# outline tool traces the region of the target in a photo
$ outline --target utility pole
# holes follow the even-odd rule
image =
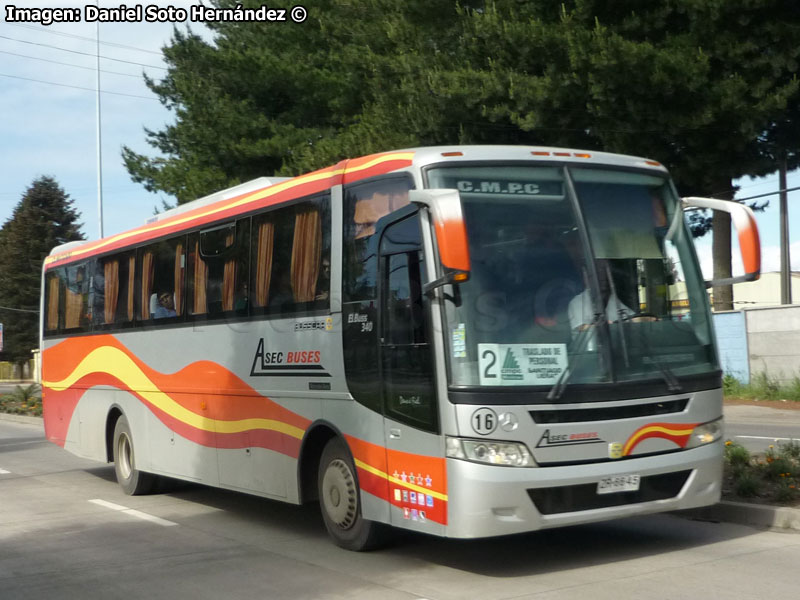
[[[792,304],[791,273],[791,266],[789,236],[788,209],[787,174],[787,163],[785,151],[780,158],[779,167],[780,211],[780,253],[781,275],[781,304]]]
[[[96,24],[96,125],[97,167],[97,183],[98,205],[99,238],[102,238],[104,234],[103,227],[103,204],[102,181],[102,148],[101,125],[101,103],[100,80],[100,21],[98,20]],[[95,2],[99,10],[99,0]]]

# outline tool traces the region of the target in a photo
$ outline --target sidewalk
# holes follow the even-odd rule
[[[725,405],[723,411],[726,423],[747,423],[769,425],[792,426],[800,426],[800,410],[794,409],[780,409],[750,405]]]

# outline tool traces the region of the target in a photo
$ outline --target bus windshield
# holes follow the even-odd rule
[[[513,166],[486,164],[482,166],[433,167],[427,171],[428,188],[456,188],[461,194],[469,242],[472,269],[470,277],[446,303],[445,325],[451,386],[546,386],[552,399],[557,386],[660,379],[677,392],[681,377],[717,371],[705,289],[678,197],[668,177],[660,172],[591,167]]]

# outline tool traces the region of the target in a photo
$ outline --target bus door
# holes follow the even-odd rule
[[[426,298],[421,291],[425,275],[419,214],[415,212],[383,228],[379,248],[380,305],[380,363],[382,372],[384,429],[392,504],[402,510],[392,510],[392,524],[409,526],[409,521],[425,522],[435,514],[444,512],[434,491],[445,489],[445,470],[441,455],[438,412],[435,391],[433,354]]]

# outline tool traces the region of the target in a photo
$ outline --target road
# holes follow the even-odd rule
[[[44,441],[40,426],[0,421],[0,596],[3,600],[52,598],[67,599],[124,598],[217,599],[221,598],[419,600],[503,599],[662,599],[795,597],[797,587],[791,575],[800,563],[800,535],[762,531],[738,525],[698,522],[672,515],[659,515],[481,541],[454,541],[407,534],[382,551],[358,554],[340,550],[327,541],[317,508],[285,505],[235,493],[188,485],[160,495],[130,497],[123,495],[114,481],[112,467],[80,459]]]
[[[734,440],[747,448],[752,452],[762,452],[771,444],[775,445],[777,441],[787,444],[791,439],[800,442],[800,410],[784,410],[748,405],[737,406],[727,405],[724,407],[726,439]]]

